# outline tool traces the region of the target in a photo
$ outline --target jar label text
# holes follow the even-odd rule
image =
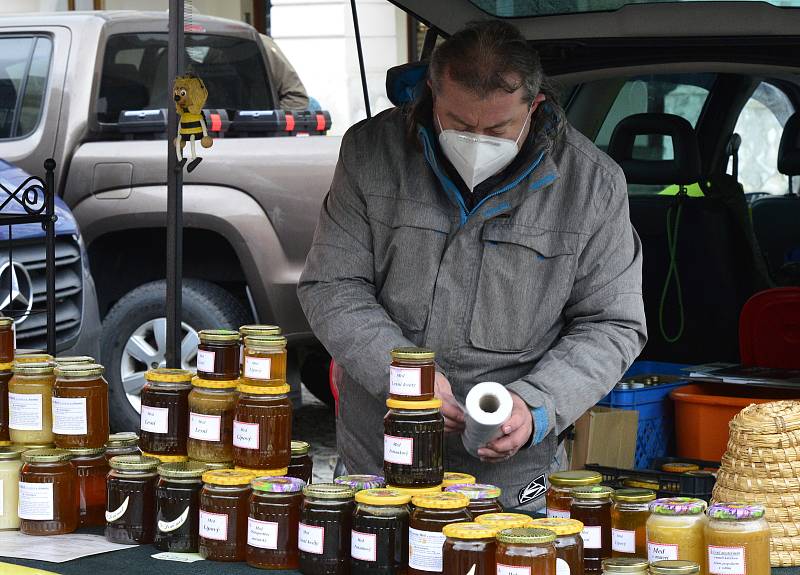
[[[563,559],[557,557],[556,564],[556,575],[571,575],[571,570],[569,564]]]
[[[377,559],[377,535],[360,532],[352,530],[351,537],[351,557],[358,560],[370,562],[375,562]]]
[[[19,481],[18,516],[22,519],[52,521],[54,518],[54,498],[53,483],[31,483]]]
[[[548,518],[555,518],[570,519],[571,517],[570,511],[563,511],[563,510],[547,508],[546,513]]]
[[[664,560],[678,560],[678,544],[669,544],[657,543],[648,541],[648,559],[651,563]]]
[[[409,528],[409,567],[422,571],[439,572],[443,571],[443,548],[446,538],[442,533],[425,531]]]
[[[708,562],[709,572],[713,575],[746,575],[746,552],[744,547],[730,547],[716,546],[708,545]]]
[[[501,564],[497,564],[497,575],[531,575],[531,568],[524,566],[512,566]]]
[[[215,352],[203,350],[198,350],[196,361],[196,368],[198,372],[215,373]]]
[[[248,545],[258,548],[276,550],[278,547],[278,538],[279,524],[276,522],[269,522],[257,520],[250,517],[248,520],[248,534],[247,541]]]
[[[244,376],[252,379],[267,380],[271,379],[271,358],[264,358],[245,356],[244,363]]]
[[[0,481],[0,517],[3,517],[5,515],[4,498],[4,482],[1,478]]]
[[[201,509],[199,513],[199,535],[203,538],[220,541],[226,541],[228,537],[228,515],[208,512]]]
[[[384,435],[384,460],[389,463],[405,465],[413,465],[414,438],[406,438],[388,435]]]
[[[9,404],[9,428],[22,431],[41,431],[43,428],[43,417],[42,394],[21,394],[8,392]]]
[[[141,423],[140,427],[142,431],[159,434],[167,434],[169,429],[169,408],[160,408],[142,405],[141,408]]]
[[[298,540],[298,546],[299,550],[305,552],[313,554],[322,555],[324,551],[324,535],[325,527],[320,527],[307,525],[303,523],[299,523]]]
[[[390,366],[390,392],[392,395],[409,396],[418,396],[422,395],[421,382],[421,368],[410,368]]]
[[[233,445],[238,448],[259,450],[259,423],[248,423],[240,422],[235,420],[233,426]]]
[[[109,523],[116,521],[124,516],[127,510],[129,503],[129,497],[126,497],[122,503],[116,510],[110,511],[106,510],[105,515],[106,521]]]
[[[190,509],[187,505],[185,510],[175,519],[171,521],[165,521],[159,520],[157,524],[160,532],[164,533],[168,533],[176,530],[182,526],[187,520]]]
[[[585,526],[581,534],[584,542],[584,548],[591,549],[602,549],[602,527],[598,526]]]
[[[86,398],[68,398],[52,397],[53,433],[65,435],[86,435],[88,426],[87,421]]]
[[[189,437],[197,440],[213,442],[219,442],[221,439],[221,416],[209,415],[203,415],[191,412],[190,413]]]
[[[636,550],[636,532],[628,530],[612,529],[612,550],[617,552],[629,554],[635,554]]]

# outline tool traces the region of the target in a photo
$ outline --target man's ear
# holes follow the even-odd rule
[[[546,98],[545,94],[539,93],[534,99],[531,105],[531,113],[533,113],[538,107],[542,102],[546,100]]]

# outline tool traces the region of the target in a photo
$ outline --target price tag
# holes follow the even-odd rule
[[[142,431],[159,434],[167,434],[169,429],[169,408],[160,408],[141,405],[141,422],[140,427]]]
[[[390,392],[392,395],[409,396],[418,396],[422,395],[421,384],[421,368],[410,368],[390,366]]]
[[[247,423],[241,422],[234,420],[233,431],[234,435],[233,440],[233,446],[246,449],[251,449],[255,450],[259,449],[259,424],[255,423]]]
[[[219,442],[221,439],[221,416],[209,415],[203,415],[190,412],[189,438],[212,442]]]
[[[52,408],[53,424],[52,429],[53,433],[64,435],[87,435],[87,421],[86,398],[68,398],[52,397]]]
[[[365,533],[352,530],[351,537],[351,557],[358,560],[370,562],[375,562],[377,559],[377,535]]]
[[[322,555],[324,551],[324,537],[325,527],[310,526],[299,522],[298,543],[298,547],[300,551],[318,555]]]
[[[247,544],[258,548],[276,550],[278,547],[278,536],[279,526],[277,522],[269,522],[257,520],[252,518],[248,518],[248,537]]]
[[[391,463],[405,465],[413,465],[413,457],[414,439],[399,437],[388,435],[384,435],[384,461]]]

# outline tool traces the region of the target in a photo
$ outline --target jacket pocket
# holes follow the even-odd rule
[[[373,234],[373,246],[376,298],[392,319],[406,331],[423,332],[427,322],[440,264],[447,241],[451,223],[449,218],[435,207],[411,200],[373,196],[367,196],[368,213]]]
[[[493,222],[486,222],[482,234],[482,257],[475,302],[470,328],[470,341],[476,347],[492,351],[515,352],[533,349],[541,338],[556,325],[571,291],[577,261],[578,233],[558,232],[518,225]]]

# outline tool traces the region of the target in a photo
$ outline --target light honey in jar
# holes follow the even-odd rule
[[[716,503],[709,508],[707,513],[709,520],[705,527],[705,538],[708,573],[712,575],[770,575],[770,527],[765,518],[765,510],[764,506],[741,503]]]

